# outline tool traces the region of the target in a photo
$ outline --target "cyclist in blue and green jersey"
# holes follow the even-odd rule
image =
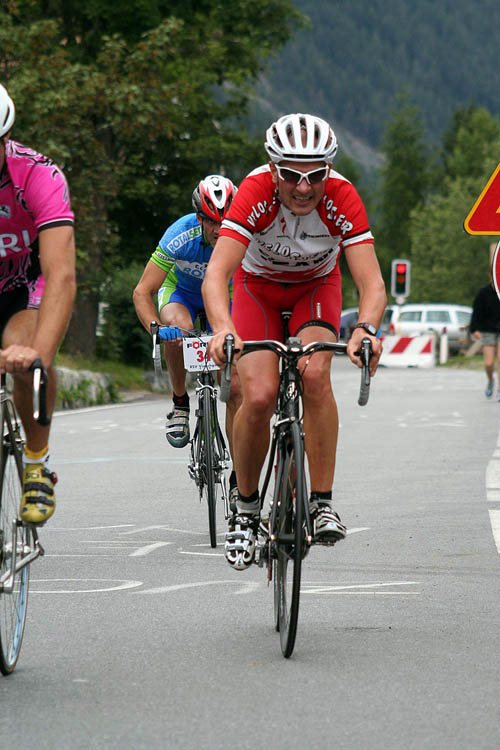
[[[192,203],[195,211],[180,218],[168,227],[147,264],[133,294],[134,305],[139,319],[149,333],[152,321],[182,329],[192,329],[198,314],[204,310],[201,288],[207,265],[218,237],[220,226],[230,206],[237,189],[229,179],[219,175],[209,175],[200,182],[193,192]],[[174,339],[165,342],[164,353],[172,387],[172,409],[168,412],[166,422],[166,438],[173,447],[183,447],[189,442],[189,396],[186,390],[186,372],[184,367],[181,342],[174,334]],[[239,403],[239,390],[237,379],[226,410],[226,430],[230,449],[232,446],[232,419]],[[230,490],[236,485],[234,471],[230,478]],[[153,300],[157,296],[157,309]]]

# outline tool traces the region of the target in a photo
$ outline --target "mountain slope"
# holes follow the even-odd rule
[[[252,118],[253,124],[261,128],[277,115],[291,111],[311,111],[323,116],[346,138],[341,139],[345,150],[367,166],[375,166],[385,124],[400,92],[407,91],[411,103],[418,105],[430,140],[436,144],[455,110],[470,103],[486,107],[492,114],[500,115],[500,67],[497,62],[500,45],[500,3],[495,0],[351,0],[295,0],[296,7],[311,18],[312,28],[298,33],[272,62],[259,85]]]

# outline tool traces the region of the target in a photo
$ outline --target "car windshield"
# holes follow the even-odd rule
[[[409,321],[415,322],[416,321],[420,321],[422,316],[422,311],[401,311],[399,318],[400,322]]]
[[[427,313],[426,318],[428,322],[440,322],[445,323],[451,321],[450,313],[446,310],[428,310]]]

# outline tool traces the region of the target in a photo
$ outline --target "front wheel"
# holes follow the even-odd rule
[[[206,389],[203,394],[202,417],[203,418],[201,439],[202,443],[202,454],[200,464],[203,475],[203,487],[202,491],[206,499],[208,510],[210,544],[213,549],[217,546],[216,519],[216,506],[217,492],[216,488],[217,482],[215,461],[216,455],[214,443],[214,431],[213,404],[212,397]]]
[[[0,655],[0,670],[5,676],[14,670],[20,653],[27,611],[29,580],[29,565],[22,568],[14,577],[9,594],[3,589],[8,583],[9,572],[15,567],[30,547],[30,530],[22,526],[18,521],[18,510],[22,493],[22,451],[20,437],[8,417],[3,421],[0,476],[0,570]]]
[[[302,560],[304,555],[303,507],[306,500],[306,491],[304,467],[304,445],[299,425],[295,422],[291,427],[291,438],[289,447],[282,459],[283,463],[282,471],[278,473],[279,485],[277,489],[277,539],[275,544],[274,575],[274,593],[276,626],[280,633],[281,648],[285,658],[290,657],[294,648],[298,622]]]

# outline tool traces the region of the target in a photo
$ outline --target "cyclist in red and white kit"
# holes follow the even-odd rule
[[[336,136],[327,122],[313,115],[292,114],[281,117],[267,129],[265,147],[271,162],[254,170],[244,179],[224,221],[202,285],[205,306],[214,333],[209,352],[217,364],[225,362],[224,341],[229,332],[235,337],[235,347],[241,348],[243,340],[282,339],[281,310],[291,310],[290,335],[298,335],[304,344],[316,340],[337,341],[341,308],[341,281],[338,260],[342,248],[359,293],[359,320],[346,349],[352,361],[361,367],[358,354],[363,337],[370,338],[373,350],[370,368],[374,375],[382,348],[375,334],[385,309],[386,294],[365,209],[353,185],[330,167],[337,150]],[[272,352],[254,352],[239,359],[237,365],[244,400],[234,419],[233,443],[239,494],[236,515],[230,520],[225,552],[229,564],[240,571],[253,561],[261,504],[257,487],[269,443],[269,422],[275,407],[279,372],[277,358]],[[346,529],[331,505],[338,429],[338,414],[330,380],[331,354],[319,351],[303,367],[305,440],[310,474],[310,507],[316,542],[331,543],[345,538]],[[227,290],[228,280],[235,274],[231,319]]]
[[[26,440],[24,463],[23,495],[20,508],[20,519],[28,523],[43,524],[54,512],[56,475],[48,467],[48,445],[50,426],[40,426],[32,417],[32,375],[27,371],[36,358],[40,358],[48,371],[47,410],[50,418],[53,411],[56,395],[56,382],[53,360],[68,323],[76,290],[75,276],[74,217],[70,204],[69,190],[63,172],[50,159],[10,139],[9,135],[15,119],[15,106],[6,89],[0,85],[0,370],[14,374],[14,400],[23,424]]]

